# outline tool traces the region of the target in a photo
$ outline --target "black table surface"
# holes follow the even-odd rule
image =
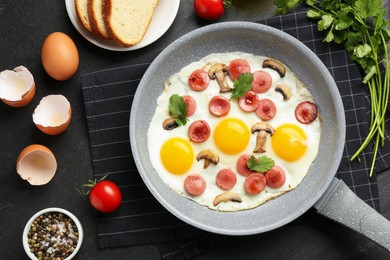
[[[73,26],[67,14],[64,1],[57,0],[45,1],[23,1],[1,0],[0,5],[0,71],[23,65],[33,73],[37,88],[35,98],[28,106],[21,108],[12,108],[2,103],[0,105],[0,224],[0,259],[27,259],[22,246],[22,232],[25,224],[32,215],[43,208],[52,207],[62,207],[68,209],[78,217],[82,223],[85,235],[82,247],[76,259],[159,259],[160,255],[155,245],[145,245],[101,250],[97,249],[96,224],[96,213],[87,200],[75,190],[92,178],[92,169],[86,120],[81,88],[80,75],[120,64],[131,64],[148,57],[154,57],[170,43],[185,33],[209,23],[198,19],[194,13],[192,0],[181,0],[177,17],[169,30],[156,42],[140,50],[125,52],[115,52],[102,49],[88,42]],[[312,209],[302,216],[288,225],[267,233],[249,236],[232,238],[229,243],[197,257],[197,259],[338,259],[390,259],[390,253],[361,235],[316,214]],[[80,54],[80,64],[76,75],[70,79],[62,82],[51,79],[45,72],[41,63],[41,50],[42,44],[47,35],[56,31],[61,31],[67,34],[74,40]],[[58,168],[55,178],[49,184],[42,186],[32,186],[20,178],[16,172],[16,160],[22,149],[33,143],[39,143],[50,147],[57,158]],[[51,94],[61,94],[67,97],[72,106],[73,114],[71,123],[66,132],[57,136],[49,136],[40,132],[32,122],[32,113],[42,97]],[[233,6],[228,9],[219,21],[256,21],[274,14],[275,8],[272,0],[233,0]],[[390,220],[390,171],[379,174],[378,181],[380,195],[381,213]]]

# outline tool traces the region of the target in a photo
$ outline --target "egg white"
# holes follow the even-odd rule
[[[157,106],[148,130],[148,146],[151,163],[163,182],[179,194],[211,209],[222,211],[234,211],[248,209],[256,207],[271,199],[295,188],[302,182],[317,155],[320,141],[321,124],[319,116],[314,122],[304,125],[298,122],[295,117],[295,107],[302,101],[314,101],[309,91],[290,69],[286,68],[286,75],[282,79],[274,69],[262,68],[263,60],[268,57],[239,52],[232,53],[217,53],[211,54],[196,62],[190,64],[177,73],[173,75],[165,82],[163,91],[157,102]],[[271,137],[267,136],[266,148],[267,152],[254,154],[256,157],[265,155],[273,159],[275,163],[283,168],[286,174],[286,182],[281,188],[275,189],[266,186],[265,190],[256,195],[248,195],[244,188],[245,177],[239,174],[236,169],[237,160],[243,153],[252,154],[256,143],[256,134],[250,135],[250,140],[245,150],[237,154],[231,155],[225,154],[216,147],[213,136],[216,125],[225,118],[238,118],[245,122],[250,132],[251,126],[262,120],[253,112],[245,112],[240,109],[236,100],[231,100],[231,109],[228,115],[219,118],[210,114],[208,108],[209,100],[216,95],[222,95],[230,99],[232,93],[219,93],[219,86],[215,80],[211,80],[208,88],[203,91],[192,91],[188,85],[188,78],[193,71],[203,68],[207,71],[212,64],[223,63],[227,65],[233,60],[238,58],[246,60],[251,65],[251,71],[263,70],[269,73],[272,78],[272,86],[266,93],[258,94],[260,98],[269,98],[275,103],[277,110],[275,117],[267,122],[275,129],[282,124],[290,123],[298,125],[306,133],[308,145],[304,156],[295,162],[287,162],[277,156],[271,147]],[[189,141],[188,132],[189,125],[196,120],[206,120],[211,129],[210,137],[204,142],[199,144],[191,143],[195,156],[205,148],[216,150],[221,160],[217,165],[211,164],[207,169],[203,169],[203,160],[198,162],[195,158],[189,171],[181,175],[175,175],[168,172],[162,164],[160,156],[160,149],[167,140],[174,137],[180,137]],[[197,102],[196,112],[188,118],[189,122],[185,125],[169,131],[162,129],[162,122],[169,117],[168,103],[172,94],[185,95],[191,95]],[[215,184],[215,176],[222,168],[230,168],[237,174],[237,183],[230,191],[240,194],[243,202],[224,202],[214,207],[213,201],[216,196],[224,192]],[[191,196],[185,190],[183,185],[184,179],[191,173],[199,173],[206,179],[206,191],[198,196]],[[280,83],[287,85],[291,91],[291,99],[284,102],[282,95],[275,91],[275,86]],[[233,82],[227,77],[229,85],[233,87]]]

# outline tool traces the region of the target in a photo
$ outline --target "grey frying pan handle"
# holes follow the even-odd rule
[[[323,196],[318,200],[314,206],[317,209],[318,213],[326,217],[344,225],[364,235],[373,241],[382,246],[390,252],[390,221],[388,220],[359,198],[352,191],[343,181],[336,178],[334,178],[331,184]]]

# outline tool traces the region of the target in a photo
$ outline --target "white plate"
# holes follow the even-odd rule
[[[95,45],[108,50],[119,51],[127,51],[139,49],[149,45],[161,37],[169,28],[173,22],[177,14],[179,8],[180,0],[159,0],[154,12],[151,22],[147,31],[140,43],[134,46],[130,47],[123,47],[119,46],[112,41],[103,39],[96,35],[87,31],[83,26],[79,20],[76,13],[74,2],[74,0],[65,0],[66,9],[70,19],[73,24],[82,36]]]

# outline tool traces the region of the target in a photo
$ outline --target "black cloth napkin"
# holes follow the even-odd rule
[[[98,214],[97,223],[98,247],[102,248],[146,244],[158,244],[163,259],[189,259],[225,242],[229,237],[210,233],[192,227],[173,216],[157,202],[145,186],[137,171],[132,157],[129,139],[129,119],[132,100],[140,79],[150,64],[151,59],[141,64],[135,64],[103,70],[83,75],[81,77],[90,141],[90,147],[93,163],[93,176],[97,179],[107,174],[109,179],[118,184],[123,194],[123,203],[118,211],[110,214]],[[361,73],[356,64],[350,61],[349,56],[341,47],[322,42],[324,37],[316,28],[316,24],[306,18],[305,14],[306,10],[302,8],[290,14],[273,17],[260,22],[280,29],[297,38],[314,51],[327,67],[335,79],[343,100],[347,123],[347,138],[342,161],[337,174],[357,195],[375,209],[379,211],[379,203],[376,173],[388,168],[387,162],[390,158],[390,148],[389,139],[387,135],[385,149],[381,149],[378,155],[375,174],[372,178],[368,177],[372,155],[372,151],[368,148],[360,158],[360,162],[356,161],[351,162],[349,158],[357,149],[368,132],[370,111],[369,110],[369,95],[361,81]]]

